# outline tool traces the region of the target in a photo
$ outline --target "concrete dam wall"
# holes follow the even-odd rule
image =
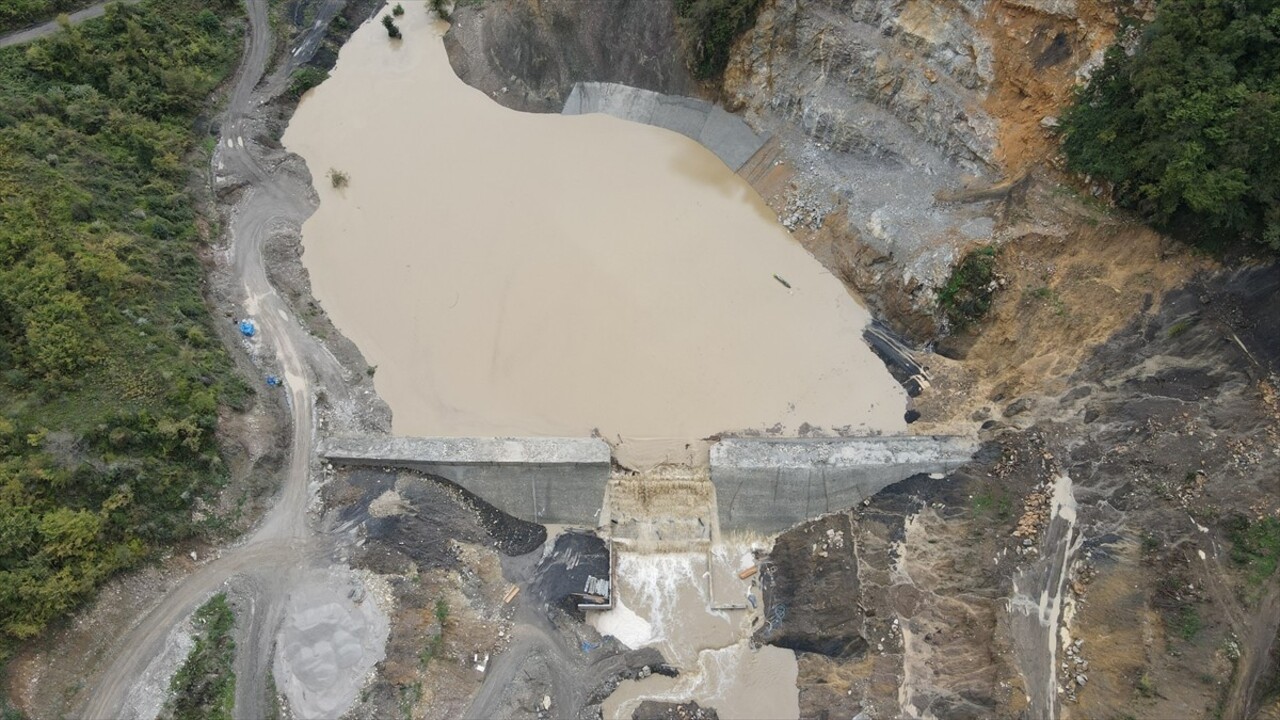
[[[708,102],[695,98],[667,95],[616,83],[594,82],[579,82],[574,85],[562,111],[564,115],[600,113],[631,121],[672,130],[698,142],[715,154],[730,168],[736,172],[761,148],[769,136],[752,130],[742,118]]]
[[[892,484],[921,473],[949,473],[969,461],[977,448],[966,438],[943,436],[895,436],[825,439],[726,439],[711,447],[711,478],[716,490],[719,520],[722,530],[745,529],[774,533],[823,514],[848,508]]]
[[[777,532],[819,515],[848,508],[892,484],[919,473],[947,473],[968,462],[976,448],[965,438],[930,436],[897,436],[823,439],[725,439],[711,448],[710,478],[715,490],[720,529]],[[611,469],[610,446],[597,438],[418,438],[375,436],[328,438],[320,444],[319,453],[333,463],[405,467],[444,477],[515,517],[541,523],[556,523],[592,527],[597,526]]]
[[[594,527],[603,503],[605,488],[611,472],[611,449],[604,441],[594,438],[423,438],[373,436],[327,438],[319,447],[319,454],[334,463],[404,467],[440,476],[479,496],[496,507],[518,518],[535,522],[566,524]]]

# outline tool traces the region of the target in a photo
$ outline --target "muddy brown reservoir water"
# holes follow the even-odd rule
[[[337,325],[377,367],[376,386],[393,411],[395,432],[413,435],[582,436],[594,431],[620,442],[619,459],[637,465],[689,458],[686,444],[718,432],[771,428],[793,433],[803,423],[834,430],[902,432],[905,396],[860,338],[868,315],[836,280],[788,235],[755,192],[707,150],[676,133],[605,117],[524,114],[505,109],[456,78],[424,3],[405,3],[404,41],[391,41],[377,22],[361,27],[343,49],[332,77],[303,100],[285,135],[286,146],[305,158],[315,178],[321,206],[303,228],[304,256],[316,296]],[[323,177],[332,167],[350,175],[349,186],[337,190]]]

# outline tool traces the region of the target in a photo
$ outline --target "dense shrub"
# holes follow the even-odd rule
[[[183,665],[174,675],[170,683],[170,697],[162,711],[161,717],[176,720],[232,720],[236,680],[233,668],[235,656],[235,644],[232,633],[236,619],[224,593],[218,593],[194,614],[196,632],[194,645]]]
[[[92,0],[2,0],[0,4],[0,32],[17,29],[33,24],[54,19],[58,14],[72,11],[91,4]]]
[[[329,78],[329,73],[322,69],[305,65],[292,73],[288,89],[288,95],[297,99]]]
[[[680,30],[691,55],[690,67],[697,78],[704,79],[714,79],[720,77],[728,62],[733,42],[744,32],[753,26],[761,0],[675,0]]]
[[[0,369],[0,661],[13,640],[32,636],[83,598],[103,579],[195,529],[191,504],[221,483],[225,472],[214,438],[220,402],[243,405],[248,388],[233,375],[200,293],[203,274],[196,252],[199,239],[187,187],[191,171],[185,159],[196,144],[192,126],[212,89],[227,75],[241,45],[234,23],[223,24],[235,1],[151,0],[136,6],[108,5],[105,16],[27,46],[0,50]],[[219,14],[211,23],[204,10]]]
[[[391,15],[384,15],[381,21],[388,34],[389,37],[393,39],[400,39],[402,35],[401,31],[394,21]]]
[[[1063,118],[1063,146],[1071,169],[1114,183],[1116,202],[1136,210],[1159,227],[1214,244],[1239,239],[1259,242],[1280,251],[1280,3],[1275,0],[1162,0],[1154,22],[1139,36],[1131,54],[1114,46]]]
[[[997,287],[996,260],[996,249],[991,246],[983,246],[966,254],[954,268],[947,282],[938,292],[939,305],[953,328],[961,330],[983,318],[989,310]]]

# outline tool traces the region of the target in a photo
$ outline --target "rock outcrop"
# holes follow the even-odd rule
[[[619,83],[673,95],[695,95],[697,89],[682,59],[683,54],[676,39],[674,5],[668,0],[637,2],[626,0],[494,0],[457,8],[446,41],[451,63],[460,77],[505,106],[524,111],[560,112],[575,82],[593,81]]]

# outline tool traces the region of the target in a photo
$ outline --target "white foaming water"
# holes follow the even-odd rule
[[[711,610],[708,582],[710,571],[708,553],[637,554],[618,548],[615,609],[590,616],[595,627],[603,634],[611,634],[629,646],[646,645],[657,647],[667,661],[682,671],[677,679],[654,675],[639,681],[625,681],[603,705],[605,718],[628,718],[641,701],[651,699],[679,702],[693,700],[717,710],[722,718],[793,718],[798,716],[797,664],[793,652],[772,647],[750,648],[751,614],[744,610]],[[752,557],[739,546],[714,550],[718,562],[746,566]]]
[[[629,648],[634,649],[650,644],[653,640],[654,634],[652,623],[633,612],[619,597],[614,600],[614,606],[611,610],[593,615],[594,625],[602,635],[612,635]]]
[[[619,554],[616,576],[619,584],[619,601],[628,609],[622,612],[609,611],[597,618],[597,629],[601,629],[600,623],[627,623],[626,613],[633,615],[650,626],[649,638],[640,644],[658,646],[669,662],[679,665],[693,662],[700,650],[733,642],[734,636],[728,615],[708,610],[709,603],[706,579],[707,561],[704,553],[636,554],[623,551]],[[630,627],[639,627],[631,620]]]

